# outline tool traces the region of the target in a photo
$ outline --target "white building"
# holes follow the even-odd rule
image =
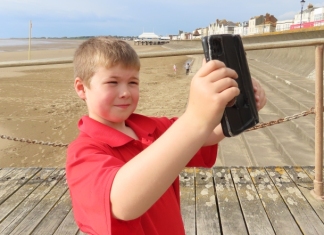
[[[170,39],[173,40],[180,40],[180,39],[179,35],[170,35]]]
[[[294,20],[284,20],[282,21],[277,21],[276,26],[276,31],[281,31],[290,30],[290,26],[294,23]]]
[[[312,4],[309,4],[306,9],[303,9],[302,14],[299,12],[295,15],[293,19],[287,20],[278,21],[274,16],[269,14],[257,16],[252,18],[248,21],[244,21],[243,23],[238,23],[236,24],[230,21],[224,20],[216,20],[216,22],[211,23],[208,27],[204,28],[198,30],[200,37],[217,34],[238,34],[242,36],[260,34],[273,32],[278,31],[282,31],[294,29],[305,28],[320,26],[324,25],[324,7],[319,7],[315,8]],[[183,33],[178,35],[183,39],[190,39],[194,38],[195,31],[193,31],[191,36]]]
[[[299,13],[295,15],[294,20],[294,24],[300,24],[308,22],[314,21],[313,15],[313,11],[314,9],[313,5],[309,4],[307,8],[302,11],[302,14],[300,11]]]
[[[239,23],[238,25],[234,27],[234,34],[238,34],[242,36],[244,36],[248,34],[248,27],[249,25],[247,21],[242,22],[244,23]]]
[[[266,29],[266,18],[262,15],[258,16],[257,16],[250,19],[249,22],[248,35],[261,34],[268,32],[270,31]]]
[[[324,25],[324,7],[319,8],[315,9],[314,10],[313,14],[314,18],[314,26],[320,26]]]
[[[301,15],[300,11],[299,13],[295,15],[294,20],[294,24],[289,28],[292,29],[306,28],[324,25],[324,7],[314,8],[312,4],[309,4],[307,8],[308,9],[303,10]]]
[[[256,28],[257,22],[256,17],[254,17],[249,20],[249,25],[247,34],[250,35],[258,34],[259,33]]]
[[[223,20],[219,20],[217,19],[215,23],[210,24],[208,28],[208,35],[221,34],[233,34],[234,32],[234,28],[236,25],[236,24],[230,21]]]
[[[201,38],[205,36],[208,36],[209,29],[207,28],[209,27],[205,27],[201,29]]]
[[[216,22],[214,23],[209,24],[208,29],[208,35],[212,35],[216,34],[216,29],[217,23]]]

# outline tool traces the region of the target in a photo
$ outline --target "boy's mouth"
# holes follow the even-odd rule
[[[119,104],[114,106],[117,106],[115,107],[125,108],[130,106],[130,104]]]

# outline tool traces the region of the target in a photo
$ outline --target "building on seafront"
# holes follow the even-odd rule
[[[238,34],[242,36],[246,36],[253,35],[276,32],[290,30],[307,28],[319,26],[324,26],[324,7],[314,7],[311,3],[305,9],[295,15],[293,19],[289,20],[278,21],[274,16],[268,13],[250,18],[249,20],[243,22],[239,22],[235,23],[224,19],[222,20],[216,19],[216,21],[208,25],[207,27],[194,29],[192,32],[187,32],[179,31],[179,35],[171,35],[170,38],[172,40],[190,40],[199,38],[199,39],[205,36],[216,34]]]

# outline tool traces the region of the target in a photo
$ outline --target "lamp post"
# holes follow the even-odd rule
[[[301,5],[301,16],[300,25],[300,29],[302,26],[302,16],[303,8],[305,1],[303,0],[300,1]]]

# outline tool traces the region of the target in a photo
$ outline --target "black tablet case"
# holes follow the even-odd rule
[[[250,73],[244,49],[240,35],[224,34],[219,34],[217,35],[206,36],[202,38],[202,43],[206,61],[213,60],[219,60],[225,63],[226,66],[236,71],[238,75],[237,83],[240,90],[240,94],[236,99],[236,103],[231,107],[226,107],[221,122],[224,135],[230,137],[237,135],[254,126],[259,122],[258,112],[256,106],[252,82]]]

